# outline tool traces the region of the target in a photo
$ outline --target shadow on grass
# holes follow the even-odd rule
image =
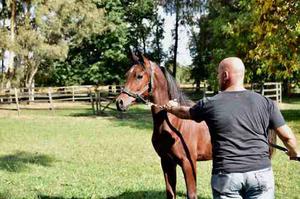
[[[114,196],[103,198],[99,198],[102,199],[165,199],[166,197],[166,193],[163,191],[142,191],[132,192],[128,191],[116,196]],[[179,192],[175,195],[181,197],[186,197],[186,194],[182,193],[183,192]],[[198,196],[198,199],[210,199],[210,197],[204,197]]]
[[[115,126],[129,126],[133,128],[144,129],[152,129],[152,117],[151,110],[143,108],[144,107],[138,106],[132,106],[128,111],[124,112],[120,112],[113,108],[107,109],[103,112],[96,116],[91,109],[87,109],[83,111],[85,112],[73,113],[69,114],[69,116],[76,117],[86,117],[97,118],[95,117],[102,118],[106,118],[112,121],[113,121]]]
[[[292,109],[290,110],[281,110],[282,113],[284,117],[287,122],[293,121],[296,122],[300,122],[300,109]]]
[[[30,153],[22,151],[18,152],[15,153],[15,154],[0,156],[0,169],[5,170],[11,172],[20,172],[25,170],[29,168],[29,164],[34,164],[44,166],[51,166],[51,164],[54,160],[54,158],[50,156],[36,153]]]
[[[83,198],[73,197],[69,198],[58,196],[51,196],[43,195],[39,195],[38,194],[37,199],[85,199]]]

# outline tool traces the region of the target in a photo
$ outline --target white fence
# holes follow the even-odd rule
[[[109,105],[115,102],[115,98],[120,92],[121,86],[117,85],[99,86],[86,85],[82,86],[56,87],[36,87],[31,89],[25,88],[17,88],[4,90],[0,90],[0,104],[15,104],[19,114],[21,108],[19,104],[42,103],[48,103],[50,111],[55,109],[55,103],[60,102],[66,101],[70,102],[81,101],[86,101],[91,103],[94,113],[98,114],[102,113],[105,109],[110,109]],[[281,83],[275,82],[269,82],[262,84],[252,84],[251,89],[265,96],[277,101],[278,103],[282,103],[282,88]],[[190,85],[182,85],[181,88],[188,92],[193,93],[195,92],[196,88]],[[206,90],[207,84],[204,84],[200,89],[203,93],[203,97],[206,94],[214,94]]]
[[[253,90],[261,94],[266,97],[268,97],[279,103],[283,102],[282,101],[282,84],[278,82],[266,82],[262,84],[252,84],[252,90]]]

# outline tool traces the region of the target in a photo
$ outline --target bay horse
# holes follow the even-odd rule
[[[153,119],[153,128],[152,143],[155,150],[161,159],[161,165],[165,180],[167,198],[176,198],[176,168],[178,164],[181,167],[184,175],[187,192],[187,197],[190,199],[197,198],[196,181],[196,161],[212,160],[212,151],[211,140],[208,128],[205,122],[197,123],[191,120],[183,120],[161,109],[158,105],[165,105],[170,99],[176,99],[182,105],[192,105],[191,101],[188,100],[181,91],[173,77],[169,74],[167,70],[162,67],[157,66],[156,64],[140,54],[139,56],[133,55],[134,64],[127,73],[127,79],[124,88],[116,100],[117,109],[125,112],[132,103],[138,99],[146,103],[150,102],[158,106],[151,106],[151,110]]]

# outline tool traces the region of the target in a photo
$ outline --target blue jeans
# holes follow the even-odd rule
[[[212,175],[211,181],[211,185],[214,199],[271,199],[275,199],[274,193],[275,195],[274,188],[274,178],[272,168],[265,169],[254,171],[242,173],[220,173]]]

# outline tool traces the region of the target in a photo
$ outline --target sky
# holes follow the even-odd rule
[[[179,29],[179,33],[178,50],[177,61],[180,65],[187,66],[191,64],[192,63],[192,59],[190,55],[189,46],[189,38],[188,32],[186,28],[182,26],[181,25]],[[171,30],[174,29],[175,23],[175,15],[166,14],[161,7],[160,9],[159,7],[159,12],[161,16],[161,17],[165,19],[164,24],[164,38],[162,41],[162,45],[165,52],[169,52],[170,47],[174,44],[174,40],[172,36]]]

